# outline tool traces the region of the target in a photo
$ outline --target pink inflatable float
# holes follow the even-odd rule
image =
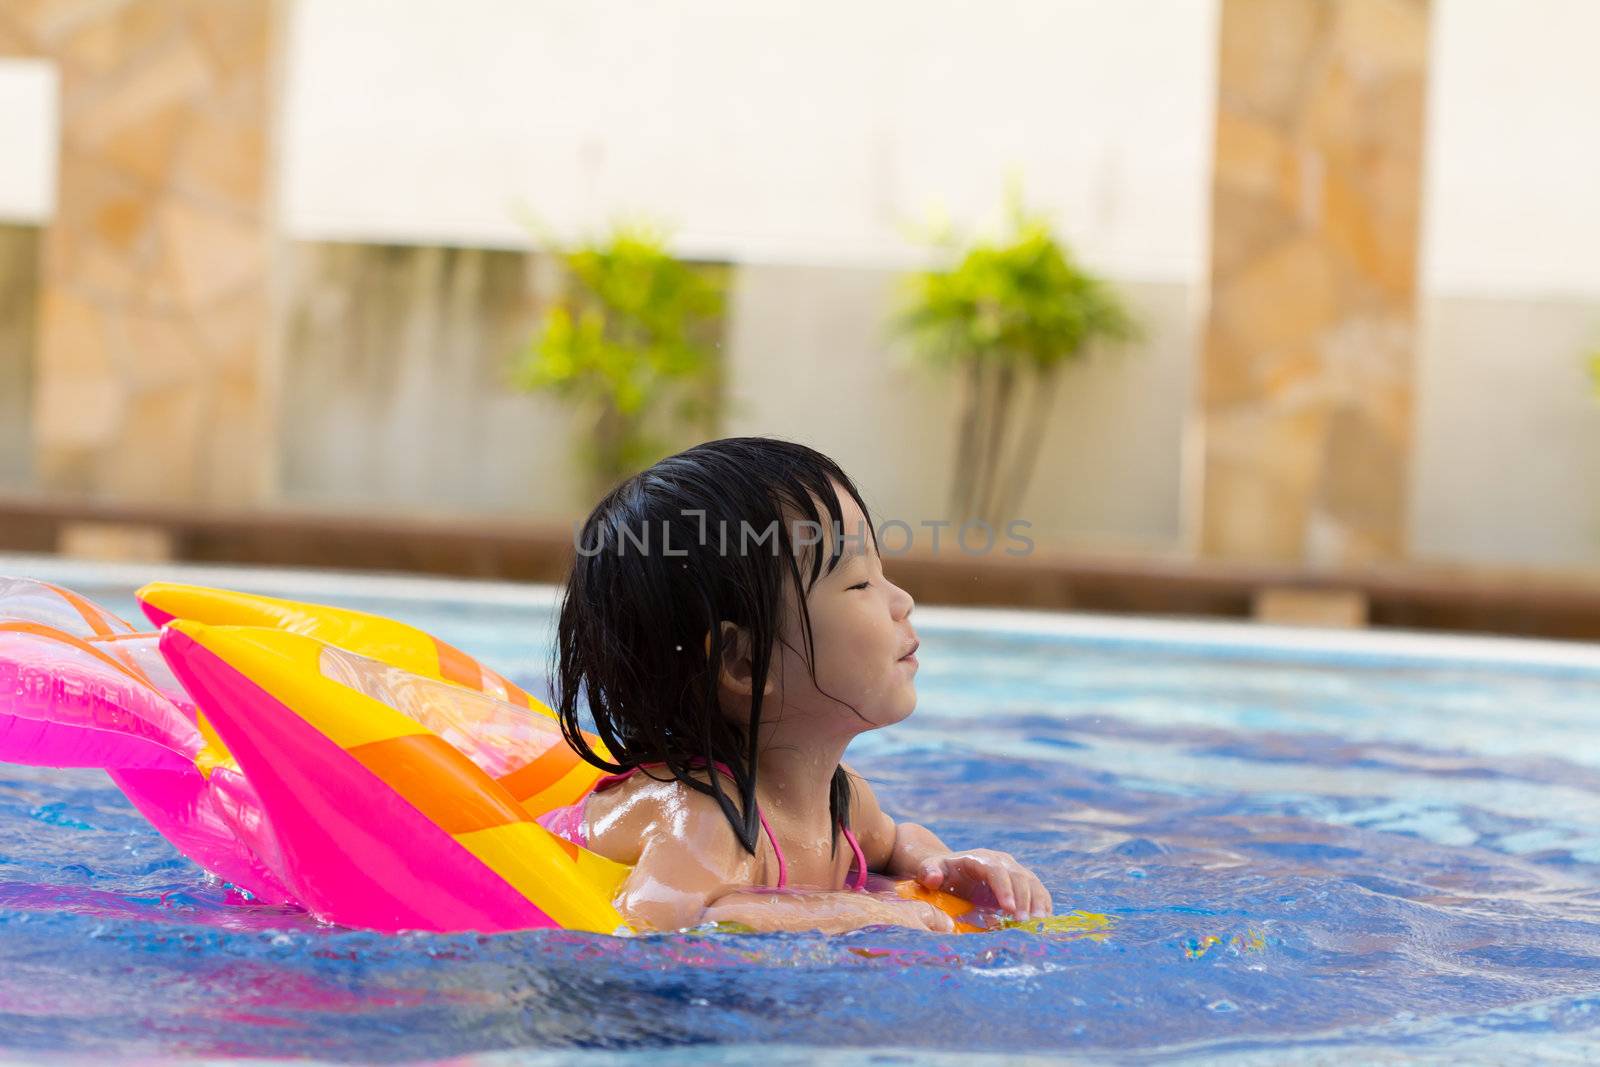
[[[554,927],[610,933],[627,930],[612,901],[630,869],[548,833],[535,819],[587,793],[601,774],[567,745],[551,710],[465,653],[401,622],[356,611],[162,582],[139,591],[141,606],[161,631],[144,633],[70,590],[36,580],[0,578],[0,761],[44,766],[104,768],[136,807],[174,846],[205,869],[266,903],[299,905],[325,921],[377,930],[496,931]],[[892,890],[926,900],[954,915],[965,932],[970,902],[905,881]]]

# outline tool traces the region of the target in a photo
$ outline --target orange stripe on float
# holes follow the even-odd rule
[[[451,834],[461,834],[527,820],[526,812],[484,789],[485,775],[471,760],[435,733],[405,735],[349,747],[348,753],[441,828]]]
[[[84,640],[67,632],[41,624],[29,622],[8,621],[0,623],[0,631],[25,633],[60,641],[92,656],[142,684],[156,688],[150,678],[134,664],[112,656]]]
[[[95,604],[73,591],[50,583],[41,583],[67,601],[98,636],[109,636],[118,631],[108,623],[108,615]]]
[[[524,766],[498,778],[499,783],[520,803],[549,787],[569,772],[580,760],[579,754],[567,746],[564,740],[559,738],[546,751]]]
[[[473,658],[444,642],[433,638],[439,662],[439,670],[441,678],[480,692],[484,689],[481,666]]]
[[[520,802],[527,812],[539,814],[573,803],[591,789],[602,772],[586,764],[577,768],[544,790]]]

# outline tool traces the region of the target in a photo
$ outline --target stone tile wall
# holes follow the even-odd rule
[[[61,69],[61,133],[57,215],[44,231],[37,348],[33,377],[33,445],[39,489],[147,500],[248,503],[263,497],[272,465],[267,357],[271,242],[269,159],[279,12],[278,0],[136,0],[36,0],[0,8],[0,54],[48,57]]]
[[[1200,540],[1204,552],[1218,557],[1334,563],[1401,557],[1406,551],[1406,505],[1412,436],[1418,230],[1429,8],[1426,0],[1223,0],[1213,199],[1212,296],[1203,357],[1204,464]]]

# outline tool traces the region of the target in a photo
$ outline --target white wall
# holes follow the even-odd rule
[[[914,522],[943,516],[955,408],[951,382],[903,364],[887,341],[899,270],[930,255],[913,231],[941,206],[959,227],[990,229],[998,222],[1009,175],[1019,174],[1030,204],[1050,213],[1086,264],[1120,282],[1148,325],[1150,344],[1067,373],[1024,513],[1042,541],[1169,548],[1179,545],[1181,447],[1207,263],[1218,0],[871,0],[701,0],[661,5],[617,0],[296,0],[288,51],[280,205],[290,235],[307,239],[526,246],[518,211],[530,210],[563,237],[595,229],[619,215],[644,213],[675,228],[680,253],[739,262],[728,321],[729,433],[772,433],[808,441],[838,457],[885,512]]]
[[[927,548],[931,531],[920,524],[954,518],[947,504],[960,415],[958,385],[949,375],[935,374],[908,359],[909,352],[887,343],[885,325],[903,297],[891,272],[872,269],[755,265],[738,270],[728,326],[729,406],[724,425],[729,434],[772,434],[800,441],[829,454],[857,481],[878,523],[897,518],[917,531],[917,544]],[[1038,545],[1103,551],[1180,550],[1183,426],[1192,395],[1198,319],[1195,287],[1172,284],[1120,285],[1121,294],[1145,328],[1145,341],[1124,350],[1102,350],[1061,371],[1031,484],[1014,512],[999,521],[1024,520]],[[1018,398],[1012,431],[1027,419],[1028,405]]]
[[[1424,210],[1421,323],[1410,517],[1412,553],[1421,559],[1542,566],[1600,565],[1600,405],[1591,400],[1583,356],[1600,345],[1600,4],[1592,0],[1445,0],[1434,4]]]
[[[1422,286],[1431,295],[1600,295],[1600,4],[1592,0],[1439,0],[1434,4],[1428,94]]]
[[[58,76],[54,64],[41,60],[0,58],[0,222],[35,224],[48,220],[54,213],[58,148]]]
[[[1600,566],[1600,406],[1592,398],[1580,354],[1600,340],[1600,299],[1584,304],[1562,300],[1460,298],[1437,298],[1424,307],[1411,516],[1413,554],[1420,558],[1527,566]]]
[[[7,488],[30,487],[33,477],[32,422],[32,355],[36,341],[38,269],[41,262],[37,225],[48,220],[54,212],[58,137],[58,76],[53,64],[38,60],[0,59],[0,485]]]
[[[564,235],[602,224],[622,212],[646,213],[675,227],[682,252],[752,262],[891,265],[923,254],[904,232],[942,201],[958,222],[996,212],[1008,170],[1020,170],[1032,201],[1054,212],[1086,261],[1121,278],[1194,283],[1206,276],[1217,0],[871,0],[710,0],[665,4],[608,0],[298,0],[292,19],[284,123],[283,210],[293,235],[314,238],[521,245],[518,208],[530,209]]]

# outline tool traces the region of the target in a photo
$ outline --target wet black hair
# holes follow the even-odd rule
[[[786,588],[798,603],[806,663],[816,683],[814,648],[806,595],[822,576],[836,569],[845,540],[875,538],[869,511],[854,484],[832,459],[804,445],[770,437],[737,437],[706,442],[662,460],[618,485],[591,511],[575,540],[575,556],[560,607],[550,684],[564,737],[586,762],[616,774],[649,763],[662,763],[673,779],[716,799],[747,853],[756,854],[759,826],[755,794],[763,690],[781,628]],[[753,683],[748,729],[724,715],[718,697],[724,622],[740,626],[750,641]],[[836,767],[830,787],[831,826],[849,826],[851,791],[846,771]],[[832,482],[851,495],[866,519],[865,531],[844,530],[841,506]],[[723,776],[711,772],[708,785],[690,774],[717,761],[728,765],[738,792],[737,807],[722,788]],[[584,739],[581,713],[585,703],[612,761],[602,758]]]

